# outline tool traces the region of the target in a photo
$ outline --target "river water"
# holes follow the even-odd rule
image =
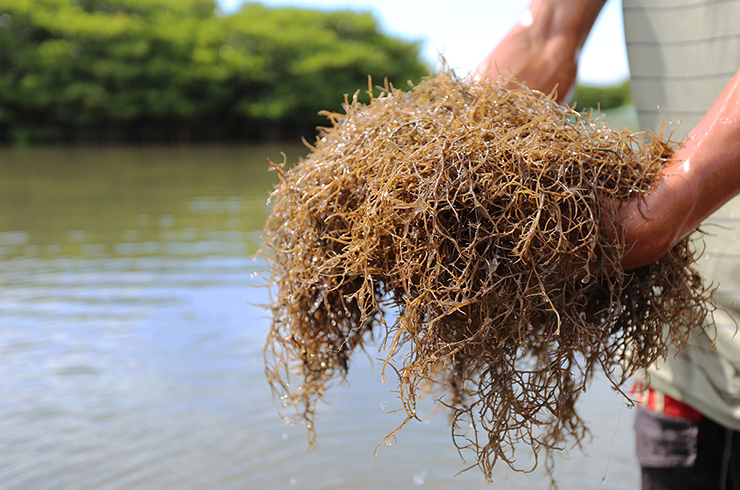
[[[378,363],[359,355],[350,368],[348,385],[333,387],[317,418],[318,450],[308,451],[304,428],[287,425],[274,410],[272,396],[264,378],[262,349],[270,318],[260,306],[269,300],[261,273],[266,264],[251,258],[259,247],[261,228],[267,215],[266,198],[276,176],[267,170],[267,158],[295,161],[303,151],[302,147],[268,146],[169,148],[61,148],[0,150],[0,483],[0,489],[411,489],[542,489],[550,483],[543,470],[520,475],[499,464],[491,486],[477,469],[454,476],[466,466],[452,444],[446,417],[427,406],[424,421],[407,425],[391,446],[375,447],[402,419],[392,384],[381,383]],[[579,407],[592,429],[593,439],[557,458],[555,474],[563,489],[637,489],[640,474],[633,453],[632,410],[600,377],[582,399]]]

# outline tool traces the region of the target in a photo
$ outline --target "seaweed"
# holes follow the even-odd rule
[[[266,375],[282,406],[296,410],[290,420],[307,424],[310,444],[314,445],[316,408],[332,381],[346,379],[353,354],[374,344],[387,349],[382,372],[391,367],[398,375],[398,394],[406,413],[405,421],[388,438],[416,417],[416,403],[424,393],[434,394],[451,416],[452,438],[459,451],[472,451],[474,462],[490,482],[494,464],[501,460],[517,471],[532,471],[543,452],[551,475],[554,451],[581,444],[589,429],[574,406],[597,370],[602,370],[617,390],[633,374],[666,354],[668,345],[682,345],[714,308],[710,291],[692,266],[696,257],[692,237],[685,238],[655,263],[625,272],[619,264],[626,251],[617,220],[619,204],[641,197],[659,178],[676,145],[656,135],[613,130],[592,113],[579,113],[513,80],[476,83],[461,80],[445,69],[405,91],[385,85],[377,96],[370,85],[368,104],[345,96],[344,113],[325,113],[332,125],[321,129],[307,156],[290,169],[273,164],[281,179],[271,195],[272,212],[265,226],[263,253],[270,266],[272,324],[265,345]],[[535,455],[532,464],[521,466],[515,454],[523,448]]]

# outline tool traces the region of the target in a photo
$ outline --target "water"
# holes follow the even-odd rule
[[[493,485],[487,485],[477,469],[455,476],[465,466],[452,445],[444,413],[433,418],[434,404],[423,405],[424,422],[413,422],[388,446],[375,447],[402,419],[392,385],[380,382],[380,366],[359,355],[351,366],[348,386],[334,386],[316,422],[319,448],[308,452],[304,429],[286,424],[277,414],[263,371],[262,347],[269,319],[258,305],[268,300],[263,280],[253,274],[265,270],[264,262],[252,260],[267,213],[265,202],[276,175],[266,171],[267,159],[282,160],[280,150],[293,162],[303,151],[301,147],[254,146],[246,147],[0,150],[0,449],[0,489],[394,489],[417,488],[460,489],[492,488],[545,489],[549,481],[541,470],[524,476],[499,465]],[[558,459],[556,473],[562,489],[637,489],[639,472],[633,453],[632,413],[602,379],[596,381],[580,406],[594,433],[594,440]]]

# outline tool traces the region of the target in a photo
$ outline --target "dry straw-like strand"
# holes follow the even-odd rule
[[[347,99],[344,114],[327,114],[332,127],[323,128],[309,155],[289,171],[276,164],[281,179],[271,197],[272,212],[265,229],[265,250],[276,292],[271,305],[273,318],[265,349],[266,374],[283,407],[295,407],[294,420],[305,421],[313,445],[315,409],[331,380],[345,379],[352,354],[376,341],[390,350],[383,369],[390,366],[398,373],[398,392],[409,421],[415,418],[417,397],[430,390],[451,413],[454,445],[473,452],[475,463],[490,481],[493,465],[500,459],[518,471],[531,471],[543,449],[550,471],[553,451],[579,443],[588,432],[574,405],[599,367],[617,389],[630,375],[665,355],[668,344],[681,345],[712,309],[711,295],[691,266],[695,255],[687,237],[658,262],[627,273],[619,266],[625,248],[608,224],[615,221],[616,203],[639,198],[659,177],[660,169],[675,148],[658,137],[613,130],[598,120],[557,104],[552,97],[509,82],[469,85],[445,70],[404,92],[387,86],[367,104]],[[514,452],[523,446],[534,453],[534,465],[520,467]],[[394,312],[395,321],[385,323],[387,312]]]

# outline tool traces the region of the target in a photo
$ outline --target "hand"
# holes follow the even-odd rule
[[[740,70],[728,84],[712,107],[661,171],[663,176],[648,193],[624,204],[618,210],[617,221],[627,249],[622,265],[625,270],[648,264],[662,257],[675,244],[698,227],[701,222],[740,191]]]
[[[606,0],[534,0],[528,9],[523,13],[518,22],[477,69],[473,76],[474,80],[483,80],[487,78],[508,78],[512,76],[530,88],[549,94],[557,90],[557,102],[562,102],[567,96],[575,81],[577,70],[577,59],[581,49]]]

